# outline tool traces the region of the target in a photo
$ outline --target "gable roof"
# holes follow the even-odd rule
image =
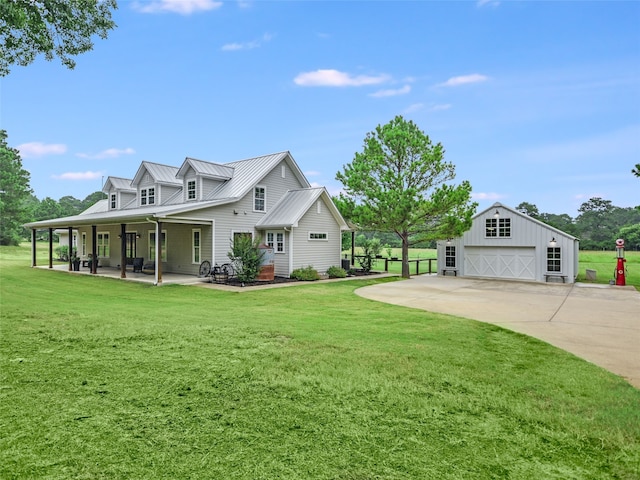
[[[554,232],[558,234],[566,237],[573,240],[578,240],[577,238],[567,233],[552,226],[516,210],[499,202],[496,202],[491,206],[473,216],[472,221],[492,210],[501,208],[515,215],[525,219]]]
[[[102,189],[102,193],[108,193],[112,188],[116,190],[124,191],[128,191],[134,193],[137,191],[132,185],[132,180],[124,178],[118,177],[109,176],[106,181]]]
[[[182,179],[191,167],[196,173],[198,175],[218,180],[228,180],[232,178],[234,174],[234,168],[229,166],[195,159],[187,157],[178,171],[176,177]]]
[[[218,188],[211,192],[205,200],[224,199],[238,199],[245,195],[282,161],[286,161],[293,173],[303,186],[309,188],[310,185],[303,173],[292,159],[288,151],[285,151],[277,153],[251,158],[226,164],[225,165],[234,169],[234,173],[233,177]]]
[[[318,187],[316,188],[310,188],[291,190],[287,191],[284,195],[256,225],[256,228],[262,229],[273,228],[297,227],[300,220],[303,216],[315,203],[318,199],[322,197],[329,210],[342,230],[350,229],[341,215],[324,187]]]
[[[156,183],[169,185],[182,186],[182,181],[177,179],[176,176],[179,169],[176,167],[154,163],[153,162],[143,161],[138,170],[131,183],[132,186],[137,186],[142,180],[145,171],[149,173]]]

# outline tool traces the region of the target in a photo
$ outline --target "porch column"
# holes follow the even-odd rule
[[[52,269],[53,267],[53,228],[50,227],[48,230],[49,230],[49,268]]]
[[[155,251],[156,255],[155,263],[156,285],[160,285],[162,282],[162,262],[161,243],[162,225],[159,220],[156,224],[156,247]]]
[[[355,232],[353,229],[351,232],[351,265],[355,265]]]
[[[35,267],[37,266],[36,257],[36,229],[32,229],[31,242],[32,263],[31,267]]]
[[[211,258],[211,266],[215,265],[215,220],[212,220],[212,229],[211,233],[212,237],[211,239],[212,243]]]
[[[97,227],[96,225],[92,225],[92,250],[91,273],[96,275],[97,271],[97,262],[98,264],[97,257]]]
[[[121,244],[121,258],[120,262],[121,270],[121,278],[126,278],[126,224],[121,224],[121,232],[120,236]]]
[[[73,250],[73,227],[68,227],[68,241],[69,245],[68,252],[68,270],[71,271],[73,270],[72,266]]]

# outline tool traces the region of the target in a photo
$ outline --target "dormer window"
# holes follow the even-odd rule
[[[110,197],[110,208],[112,209],[116,209],[117,202],[116,199],[117,199],[116,194],[111,194]]]
[[[195,180],[192,180],[187,182],[187,199],[190,200],[195,200],[196,198],[196,184]]]
[[[155,188],[150,188],[146,189],[142,189],[141,191],[140,198],[140,202],[142,206],[147,205],[151,205],[155,204]]]
[[[254,188],[254,211],[262,212],[266,212],[266,187],[262,186],[258,186]]]

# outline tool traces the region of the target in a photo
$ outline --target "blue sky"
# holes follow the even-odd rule
[[[114,18],[118,26],[105,41],[96,39],[94,50],[78,57],[75,71],[41,58],[28,67],[13,67],[10,74],[0,80],[0,127],[8,131],[10,145],[19,148],[37,198],[71,196],[81,199],[99,189],[108,175],[132,178],[142,160],[179,166],[186,156],[223,163],[289,149],[309,180],[335,194],[342,188],[334,175],[361,150],[366,134],[400,114],[416,123],[434,141],[446,147],[445,159],[456,166],[456,181],[469,180],[481,210],[497,201],[513,207],[524,201],[536,204],[541,212],[576,215],[580,205],[592,197],[602,197],[623,208],[640,204],[640,181],[629,172],[640,159],[640,1],[565,2],[515,1],[350,1],[271,1],[151,0],[120,2]]]

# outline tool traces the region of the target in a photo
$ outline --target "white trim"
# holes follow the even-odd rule
[[[215,219],[211,221],[212,226],[211,235],[212,235],[212,239],[211,260],[212,264],[215,264]]]
[[[192,228],[191,243],[192,254],[191,255],[191,263],[198,265],[202,262],[202,230],[199,228]],[[197,232],[199,243],[197,247],[198,249],[198,260],[195,259],[196,248],[195,243],[195,235]]]
[[[266,213],[267,199],[267,189],[266,185],[255,185],[252,190],[252,206],[253,212],[264,213]],[[264,208],[261,210],[256,209],[256,189],[260,188],[264,190],[264,196],[263,200]]]
[[[307,239],[310,241],[328,241],[329,237],[328,232],[309,231],[308,234]],[[312,235],[322,235],[325,237],[321,238],[311,238]]]
[[[154,261],[160,259],[160,261],[167,262],[168,260],[168,236],[166,228],[162,230],[160,235],[157,235],[158,229],[157,227],[152,230],[148,230],[148,234],[147,236],[148,242],[147,249],[148,257],[151,258],[151,252],[149,251],[152,243],[151,238],[151,234],[156,234],[155,243],[156,253]],[[165,240],[165,258],[162,258],[161,246],[160,244],[161,234],[164,234]]]
[[[286,245],[286,236],[284,230],[269,230],[264,233],[266,233],[265,244],[269,245],[273,249],[275,254],[283,254],[287,252]],[[282,250],[278,250],[278,244],[280,243],[278,240],[278,235],[282,235]],[[273,245],[270,245],[269,241],[269,237],[270,233],[274,237],[272,241]]]

